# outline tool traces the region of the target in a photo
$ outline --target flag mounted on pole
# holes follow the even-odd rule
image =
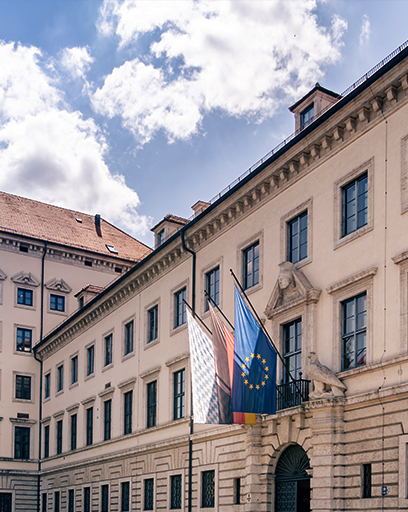
[[[276,414],[276,369],[277,355],[265,334],[245,303],[236,286],[235,287],[235,330],[234,361],[232,395],[232,409],[234,413]]]

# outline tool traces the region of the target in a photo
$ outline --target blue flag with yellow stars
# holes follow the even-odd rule
[[[233,412],[264,414],[276,414],[276,368],[277,356],[275,351],[258,323],[246,305],[235,285],[235,332],[234,365],[232,392],[232,408]]]

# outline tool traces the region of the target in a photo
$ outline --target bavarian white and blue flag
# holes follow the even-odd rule
[[[213,343],[198,325],[189,311],[187,311],[189,338],[191,360],[192,382],[194,423],[217,424],[220,422],[215,365]]]

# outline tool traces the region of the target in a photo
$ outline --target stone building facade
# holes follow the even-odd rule
[[[291,108],[303,129],[257,164],[213,204],[202,203],[194,219],[166,238],[156,237],[156,249],[49,333],[34,349],[42,363],[44,392],[41,420],[42,441],[39,477],[41,510],[122,511],[137,510],[304,511],[405,510],[408,506],[408,288],[408,186],[408,49],[403,47],[340,97],[318,86]],[[192,425],[188,334],[184,298],[208,326],[209,314],[204,291],[208,291],[228,318],[234,317],[232,268],[289,366],[278,365],[278,410],[276,415],[258,415],[256,425]],[[321,93],[329,104],[310,119],[310,102],[318,101]],[[307,371],[314,377],[307,393]],[[291,384],[289,373],[298,385]]]
[[[79,308],[78,298],[88,301],[109,284],[149,253],[150,249],[101,218],[57,207],[5,193],[0,193],[0,405],[0,510],[7,512],[11,506],[16,510],[35,510],[36,506],[39,463],[39,441],[41,362],[35,359],[33,348],[44,335]],[[94,285],[89,292],[89,285],[77,298],[76,293],[89,284]]]

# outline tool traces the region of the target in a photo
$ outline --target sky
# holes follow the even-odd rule
[[[408,1],[401,0],[0,0],[0,190],[102,217],[149,245],[153,245],[152,227],[168,213],[188,218],[192,216],[191,206],[199,200],[208,201],[294,131],[294,119],[288,108],[318,83],[340,94],[407,39]]]

